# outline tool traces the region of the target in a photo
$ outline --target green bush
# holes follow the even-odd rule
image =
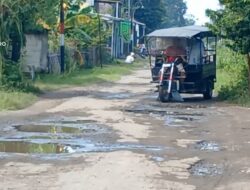
[[[26,79],[22,72],[20,65],[22,63],[18,63],[8,60],[6,60],[3,66],[3,77],[1,83],[0,89],[5,90],[12,91],[29,92],[33,92],[38,93],[39,91],[39,89],[33,86],[33,82],[27,79]]]
[[[228,100],[232,102],[243,104],[246,104],[249,100],[250,99],[248,93],[248,72],[246,60],[245,56],[233,51],[226,47],[222,45],[220,45],[217,52],[218,68],[217,72],[218,76],[218,80],[216,90],[217,88],[219,98],[223,100]]]

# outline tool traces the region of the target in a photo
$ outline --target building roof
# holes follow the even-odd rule
[[[121,0],[95,0],[95,2],[99,3],[97,2],[106,3],[118,3],[116,2],[121,3]]]
[[[124,21],[131,22],[131,20],[123,19],[125,18],[118,18],[113,16],[109,14],[99,14],[102,20],[111,21]],[[133,23],[143,26],[145,26],[145,24],[138,21],[134,19],[133,22]]]
[[[206,27],[201,26],[197,26],[193,25],[195,26],[189,26],[179,27],[163,29],[156,30],[153,32],[147,35],[147,37],[173,37],[188,38],[192,38],[192,37],[204,34],[208,35],[212,35],[212,32]]]

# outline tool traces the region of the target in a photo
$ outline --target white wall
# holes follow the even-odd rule
[[[38,71],[46,70],[47,68],[47,62],[48,44],[48,35],[46,34],[27,34],[25,35],[26,39],[26,43],[24,51],[25,52],[24,61],[24,69],[27,69],[26,65],[33,66],[34,66],[35,70]]]

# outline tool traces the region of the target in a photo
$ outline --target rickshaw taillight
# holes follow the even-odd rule
[[[170,63],[174,62],[176,57],[172,56],[168,56],[167,58],[167,62]]]

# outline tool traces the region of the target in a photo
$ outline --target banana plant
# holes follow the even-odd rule
[[[22,26],[21,21],[18,14],[21,8],[19,5],[19,1],[0,0],[0,42],[4,42],[6,45],[0,47],[0,85],[4,84],[3,83],[3,74],[5,65],[4,65],[8,56],[8,50],[10,45],[11,39],[12,36],[17,37],[22,46],[23,42],[23,30]]]

